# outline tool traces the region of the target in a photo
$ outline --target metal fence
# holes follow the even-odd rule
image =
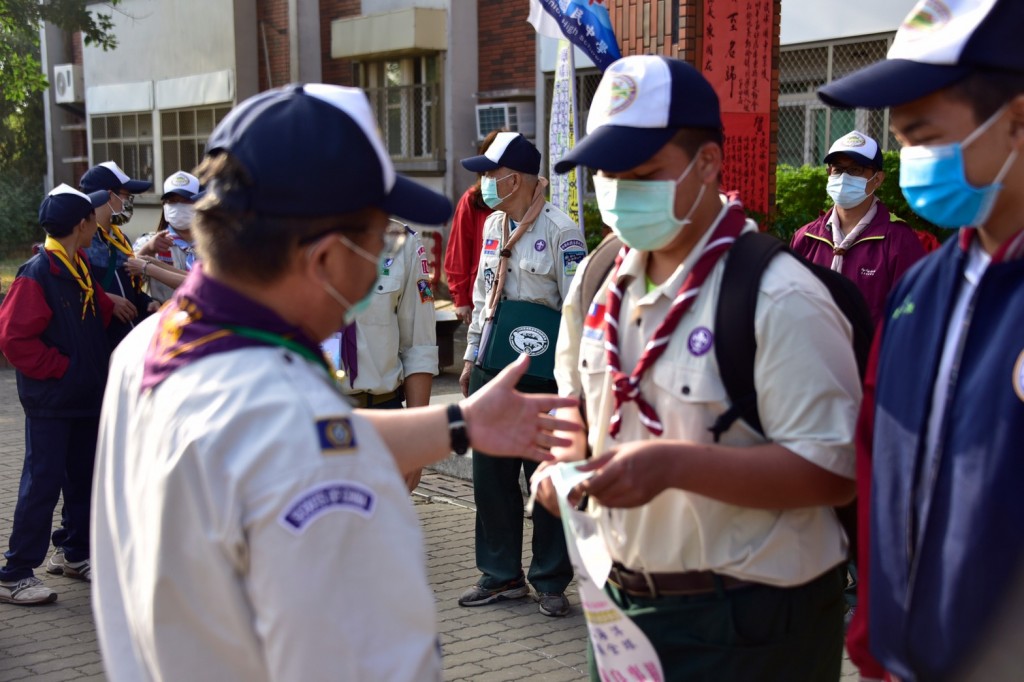
[[[817,88],[885,57],[894,34],[880,34],[867,37],[782,47],[780,51],[780,75],[778,163],[791,165],[820,164],[832,142],[851,130],[859,130],[876,139],[884,150],[898,149],[899,145],[889,130],[888,110],[877,111],[832,109],[824,105],[815,94]]]

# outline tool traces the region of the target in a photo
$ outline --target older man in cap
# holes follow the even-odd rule
[[[353,411],[335,382],[318,344],[359,311],[380,276],[380,264],[400,248],[407,232],[388,217],[440,224],[452,213],[449,200],[395,173],[365,94],[354,88],[310,84],[266,91],[238,105],[213,132],[197,174],[209,189],[193,222],[201,262],[162,310],[128,337],[113,357],[98,450],[94,527],[96,576],[93,605],[104,660],[110,680],[179,679],[256,680],[439,680],[442,673],[432,593],[427,582],[421,533],[401,475],[473,445],[541,460],[555,440],[549,430],[561,423],[545,412],[572,400],[518,394],[511,388],[528,363],[520,362],[481,393],[457,404],[390,411]]]
[[[536,372],[521,383],[520,390],[553,392],[556,387],[551,369],[558,326],[558,313],[577,266],[587,253],[583,232],[569,217],[545,200],[546,179],[538,177],[541,157],[535,146],[519,133],[500,132],[483,154],[462,160],[463,167],[481,174],[481,198],[495,211],[484,222],[483,245],[474,289],[472,319],[468,332],[464,367],[460,380],[464,396],[477,391],[521,351],[533,355]],[[536,467],[536,462],[493,458],[481,449],[473,452],[474,497],[477,505],[475,542],[476,564],[482,576],[458,598],[460,606],[477,606],[528,596],[527,579],[534,586],[541,613],[550,616],[567,616],[570,607],[564,592],[573,576],[560,521],[543,509],[537,509],[533,519],[532,559],[528,575],[524,576],[522,566],[523,514],[520,469],[529,479]]]
[[[820,89],[819,95],[830,106],[890,108],[890,120],[901,148],[900,185],[912,209],[933,224],[960,232],[904,276],[889,298],[868,371],[858,442],[861,566],[859,607],[849,634],[848,647],[863,676],[881,678],[884,670],[900,680],[1019,680],[1024,664],[1024,514],[1024,464],[1021,457],[1024,428],[1024,170],[1020,152],[1024,143],[1024,4],[1016,0],[924,0],[916,5],[897,32],[887,59]]]

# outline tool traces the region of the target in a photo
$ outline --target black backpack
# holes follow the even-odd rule
[[[780,252],[789,253],[812,272],[827,288],[836,304],[851,324],[853,333],[853,347],[861,379],[863,379],[871,346],[874,329],[869,310],[863,296],[853,281],[833,270],[810,262],[793,252],[785,243],[766,233],[750,232],[741,235],[729,250],[715,314],[715,353],[730,408],[718,417],[710,428],[716,443],[737,419],[742,419],[759,434],[764,434],[757,407],[757,392],[754,383],[754,363],[757,344],[754,323],[760,280],[770,261]],[[610,272],[622,242],[613,235],[608,235],[592,253],[582,276],[581,295],[586,310]],[[856,501],[834,509],[848,536],[851,557],[856,557]]]

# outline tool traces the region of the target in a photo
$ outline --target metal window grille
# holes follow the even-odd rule
[[[152,116],[148,111],[140,113],[97,116],[91,116],[92,150],[94,164],[112,160],[131,178],[154,181],[154,158]]]
[[[440,160],[443,150],[441,139],[441,86],[438,82],[412,85],[399,85],[364,88],[373,109],[388,152],[394,161]]]
[[[161,115],[161,128],[162,164],[165,177],[178,170],[193,171],[205,154],[205,145],[214,128],[227,114],[230,110],[229,106],[162,111]]]
[[[894,34],[884,34],[829,42],[782,47],[780,51],[780,77],[778,163],[797,166],[806,164],[819,165],[833,142],[847,132],[857,129],[876,139],[883,150],[898,149],[899,145],[889,130],[889,110],[872,111],[832,109],[823,104],[816,95],[817,88],[885,57]]]

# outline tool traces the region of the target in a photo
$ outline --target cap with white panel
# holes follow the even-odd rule
[[[125,190],[132,194],[136,194],[149,190],[153,183],[145,180],[132,179],[113,161],[106,161],[91,168],[80,178],[79,187],[86,192],[92,192],[100,190],[107,190],[117,192]]]
[[[103,189],[86,194],[63,183],[53,189],[42,202],[39,209],[39,223],[49,234],[60,237],[69,234],[75,226],[94,212],[97,207],[102,206],[109,200],[108,190]]]
[[[194,202],[201,191],[200,183],[197,177],[184,171],[179,170],[171,175],[164,181],[163,190],[162,201],[168,199],[170,195],[177,195]]]
[[[479,173],[495,170],[502,167],[528,174],[535,175],[539,173],[541,158],[539,150],[520,133],[508,132],[499,132],[483,155],[465,158],[461,162],[465,169]]]
[[[844,155],[863,165],[879,170],[883,168],[883,159],[880,147],[874,139],[860,131],[854,130],[839,138],[833,143],[824,159],[824,163],[829,164],[840,154]]]
[[[1020,0],[919,0],[898,29],[886,59],[820,88],[817,95],[829,106],[847,108],[881,108],[903,104],[924,97],[954,84],[975,72],[1024,72],[1024,3]]]
[[[252,182],[244,187],[221,187],[215,179],[206,190],[240,209],[282,216],[327,216],[376,207],[410,221],[428,224],[445,223],[453,210],[447,197],[396,173],[378,131],[377,122],[364,92],[357,88],[323,84],[295,84],[260,93],[242,102],[224,118],[211,135],[207,145],[208,157],[227,152],[245,168]]]
[[[679,130],[688,128],[722,130],[718,98],[711,85],[694,67],[681,60],[659,56],[635,55],[617,60],[605,70],[592,102],[587,123],[587,135],[555,165],[556,172],[563,173],[578,165],[614,172],[625,171],[644,163],[668,143]]]

